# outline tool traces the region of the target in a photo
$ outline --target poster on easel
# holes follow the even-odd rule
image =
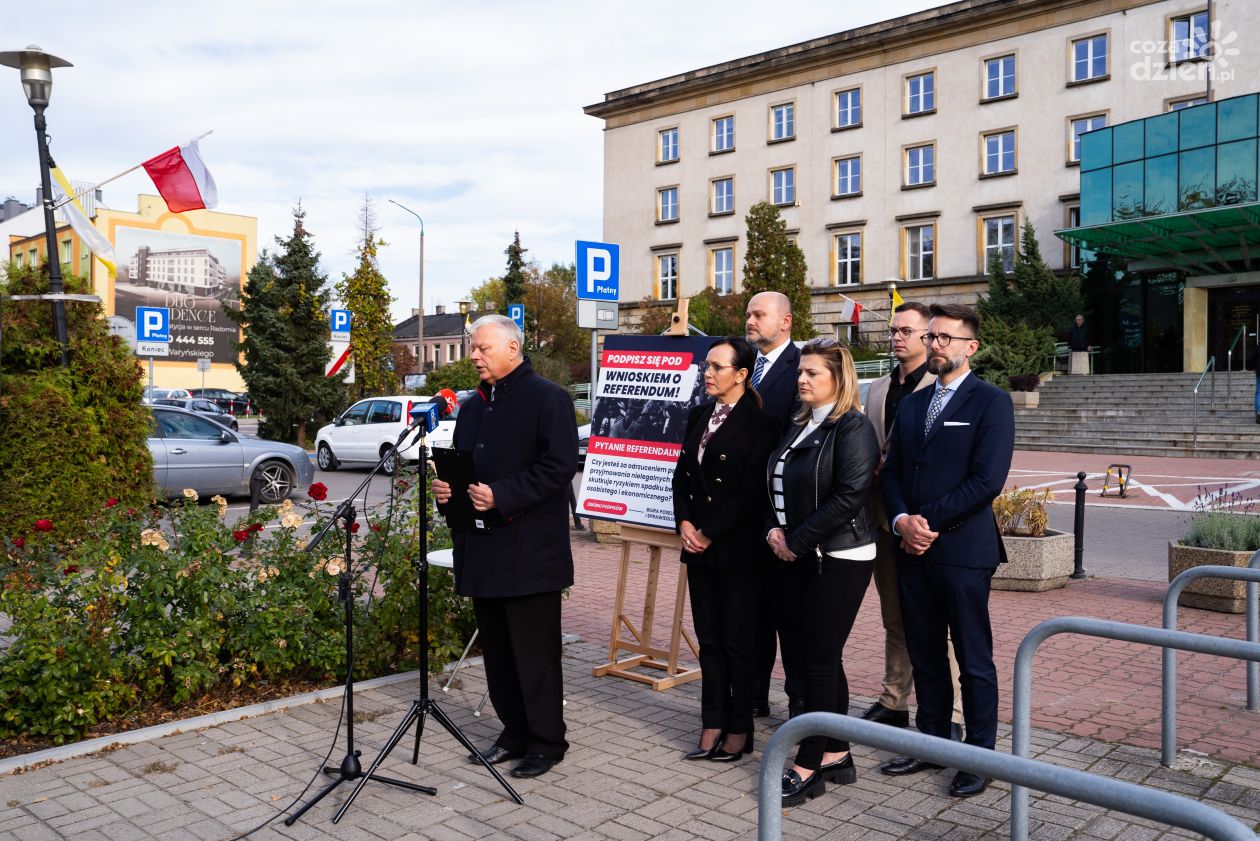
[[[717,337],[689,336],[610,335],[605,338],[594,402],[591,430],[578,505],[579,511],[591,518],[671,530],[675,528],[671,481],[682,445],[689,409],[711,401],[704,388],[703,367],[708,350]]]

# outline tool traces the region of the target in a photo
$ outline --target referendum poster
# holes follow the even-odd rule
[[[702,368],[713,337],[609,335],[605,338],[597,384],[591,430],[578,505],[581,512],[594,518],[673,530],[675,525],[671,481],[683,440],[688,413],[692,407],[710,401],[704,389]]]

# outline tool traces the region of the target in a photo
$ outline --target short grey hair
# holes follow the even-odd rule
[[[474,334],[483,327],[492,326],[501,330],[506,336],[509,341],[516,341],[523,353],[524,337],[523,332],[516,322],[506,316],[498,314],[487,314],[478,318],[471,326],[471,333]]]

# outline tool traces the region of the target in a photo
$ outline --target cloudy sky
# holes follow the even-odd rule
[[[193,5],[143,0],[53,2],[36,6],[5,0],[0,5],[1,50],[36,44],[76,65],[56,72],[48,118],[53,154],[71,179],[98,181],[212,128],[201,149],[219,188],[221,211],[258,217],[260,247],[292,231],[291,211],[300,199],[331,281],[352,269],[357,211],[366,192],[376,201],[380,234],[388,243],[380,258],[401,320],[417,303],[418,223],[386,200],[393,199],[419,212],[426,224],[425,305],[452,304],[480,282],[504,271],[504,249],[517,229],[532,258],[544,263],[573,260],[573,241],[602,237],[602,122],[581,112],[606,92],[938,5],[924,0],[884,0],[879,4],[807,0],[778,5],[759,0],[662,4],[557,0],[413,0],[227,0]],[[32,203],[39,175],[30,113],[15,70],[0,69],[0,164],[0,194]],[[155,191],[141,170],[103,188],[106,206],[134,211],[136,194]]]

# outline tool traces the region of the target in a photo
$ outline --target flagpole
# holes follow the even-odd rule
[[[143,167],[143,162],[111,177],[97,183],[73,196],[65,198],[53,205],[53,209],[56,210],[64,205],[75,201],[107,184],[117,180]],[[194,143],[214,132],[212,129],[192,139],[189,143]]]

